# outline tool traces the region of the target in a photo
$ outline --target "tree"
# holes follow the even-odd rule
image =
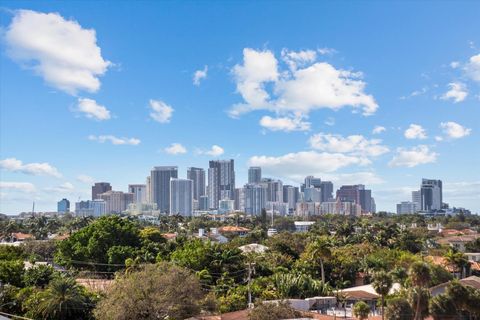
[[[415,288],[416,294],[415,315],[414,319],[419,320],[423,319],[421,312],[421,301],[423,293],[423,289],[428,285],[431,279],[430,269],[428,265],[424,262],[414,262],[410,268],[409,273],[410,280],[412,284]]]
[[[127,275],[122,276],[116,279],[114,284],[108,289],[106,296],[97,306],[94,313],[97,319],[114,319],[118,320],[127,319],[182,319],[190,317],[198,313],[200,309],[199,305],[203,295],[198,279],[189,270],[164,262],[156,264],[150,264],[142,266],[139,271],[134,271]]]
[[[314,261],[319,261],[321,272],[321,279],[323,283],[325,283],[325,279],[324,260],[331,256],[330,246],[331,247],[330,243],[328,242],[328,238],[324,237],[319,237],[308,245],[305,251],[306,256]]]
[[[22,279],[24,271],[24,264],[22,260],[8,260],[4,261],[0,261],[0,283],[5,283],[13,285],[19,287],[23,287],[23,279]]]
[[[387,300],[387,306],[385,310],[385,315],[387,319],[392,320],[410,320],[414,318],[414,312],[412,308],[407,299],[400,297],[395,297]]]
[[[385,319],[384,313],[385,297],[388,295],[393,284],[392,278],[389,274],[384,271],[380,271],[380,272],[375,273],[373,277],[373,281],[372,285],[375,290],[381,297],[381,305],[382,319]]]
[[[444,258],[449,265],[453,267],[454,271],[455,273],[455,271],[460,273],[460,278],[463,278],[466,271],[466,269],[470,264],[467,257],[462,253],[454,250],[450,248],[444,255]]]
[[[25,304],[27,311],[27,316],[35,319],[56,320],[72,319],[73,320],[87,319],[91,318],[91,314],[93,302],[90,295],[76,283],[74,279],[69,277],[59,276],[50,282],[46,290],[34,293],[29,297]]]
[[[353,313],[356,318],[360,320],[368,319],[368,316],[370,312],[371,311],[369,305],[362,301],[356,302],[353,308]],[[383,311],[382,314],[383,316]]]
[[[38,265],[26,270],[23,276],[23,281],[26,286],[34,286],[44,288],[52,280],[54,275],[54,271],[53,267],[46,265]]]
[[[288,302],[282,301],[276,303],[260,303],[254,308],[250,311],[249,316],[249,320],[268,320],[287,319],[296,318],[300,316],[300,312],[297,311],[290,306]]]

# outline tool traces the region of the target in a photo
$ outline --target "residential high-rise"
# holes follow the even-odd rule
[[[442,180],[426,179],[422,179],[421,190],[420,188],[421,198],[421,211],[431,211],[438,210],[442,209],[442,203],[443,199],[442,190]]]
[[[321,188],[321,182],[322,182],[320,178],[316,178],[313,176],[308,176],[305,178],[304,187],[304,188],[308,188],[312,187],[317,188]]]
[[[248,183],[260,183],[260,182],[262,179],[261,167],[250,167],[248,170]]]
[[[192,216],[193,210],[193,181],[189,179],[183,179],[171,178],[170,181],[170,208],[169,210],[170,214],[179,214],[183,216]]]
[[[241,211],[244,212],[245,208],[245,195],[244,188],[236,188],[235,191],[235,210]]]
[[[305,202],[321,202],[321,198],[322,192],[321,194],[321,189],[313,187],[306,187],[304,190],[304,198],[303,198]]]
[[[296,209],[296,203],[298,202],[299,198],[299,191],[298,187],[296,187],[289,185],[284,185],[283,188],[283,202],[288,203],[288,207],[290,211],[292,211]]]
[[[204,196],[205,194],[205,170],[201,168],[200,168],[191,167],[187,169],[187,179],[189,179],[193,181],[193,199],[195,200],[199,200],[200,196]]]
[[[98,195],[112,190],[110,183],[106,182],[96,182],[92,188],[92,200],[98,199]]]
[[[58,202],[57,205],[57,212],[61,213],[65,213],[70,211],[70,201],[67,199],[64,198]]]
[[[397,205],[397,214],[412,214],[416,212],[416,204],[413,202],[409,201],[405,201],[398,204]]]
[[[260,183],[265,185],[267,188],[267,201],[270,202],[283,202],[283,184],[281,180],[276,180],[269,178],[262,178],[261,182]]]
[[[321,202],[330,201],[334,200],[333,199],[333,183],[329,181],[323,181],[320,183],[321,195]]]
[[[421,197],[421,191],[419,190],[415,191],[412,191],[412,202],[415,204],[416,208],[415,212],[421,210],[422,206],[421,205],[422,202]]]
[[[252,215],[261,215],[262,210],[266,208],[267,198],[267,189],[266,185],[262,184],[246,184],[244,188],[245,198],[245,213]]]
[[[126,193],[119,191],[113,191],[111,190],[104,193],[98,195],[99,199],[105,200],[106,206],[106,213],[121,213],[127,209],[128,205],[134,201],[134,193]]]
[[[339,200],[343,202],[347,201],[348,202],[352,202],[361,206],[362,210],[362,213],[366,213],[373,212],[371,190],[365,189],[365,185],[344,185],[338,190],[336,195]]]
[[[146,185],[147,184],[129,184],[128,187],[128,192],[134,194],[133,202],[136,203],[146,203],[147,194]]]
[[[209,162],[208,177],[208,191],[209,205],[211,209],[218,209],[219,200],[227,199],[234,200],[235,182],[234,159],[228,160],[214,160]]]
[[[199,210],[204,211],[209,209],[209,205],[208,196],[204,195],[206,196],[200,196],[199,202],[198,207],[199,205]]]
[[[150,204],[152,203],[151,188],[151,176],[147,176],[146,179],[146,189],[145,198],[145,202]]]
[[[178,178],[178,166],[155,166],[151,171],[150,186],[151,202],[157,204],[158,210],[162,213],[170,213],[170,179],[174,179]]]

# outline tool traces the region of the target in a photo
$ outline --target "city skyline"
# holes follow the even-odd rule
[[[282,180],[283,184],[298,187],[309,174],[334,183],[334,191],[342,185],[365,184],[372,192],[377,210],[395,212],[397,203],[411,200],[411,192],[417,190],[422,178],[443,180],[443,202],[480,212],[479,128],[480,110],[480,24],[475,13],[480,11],[480,3],[466,2],[461,8],[452,3],[437,3],[434,16],[427,3],[394,3],[388,8],[378,3],[315,3],[290,7],[286,4],[257,3],[255,9],[249,4],[210,5],[161,3],[110,6],[106,3],[88,3],[4,1],[0,11],[2,35],[0,65],[0,212],[10,214],[31,210],[33,200],[38,211],[55,211],[58,201],[65,198],[73,202],[90,199],[92,183],[107,180],[115,190],[127,192],[129,184],[145,184],[145,178],[154,166],[176,166],[179,179],[187,178],[187,168],[203,168],[206,183],[210,160],[235,159],[235,188],[248,183],[248,167],[260,166],[263,177]],[[37,45],[34,40],[42,35],[48,37],[50,50]],[[399,20],[409,20],[399,31]],[[266,11],[271,17],[269,24],[264,21]]]

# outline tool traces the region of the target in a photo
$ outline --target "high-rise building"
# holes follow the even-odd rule
[[[344,185],[338,190],[336,195],[339,200],[343,202],[347,201],[348,202],[352,202],[361,206],[362,210],[362,213],[366,213],[373,212],[372,203],[371,190],[365,189],[365,185]]]
[[[283,201],[288,204],[289,211],[292,211],[296,209],[296,203],[298,202],[299,198],[299,191],[298,187],[296,187],[289,185],[284,185],[283,188]]]
[[[106,210],[105,208],[106,213],[121,213],[127,209],[128,205],[134,201],[134,193],[126,193],[119,191],[112,191],[112,190],[98,195],[99,199],[105,200],[106,206]]]
[[[248,183],[260,183],[262,179],[261,167],[250,167],[248,170]]]
[[[64,198],[58,202],[57,203],[57,212],[61,213],[65,213],[70,211],[70,202],[68,199]]]
[[[91,200],[99,199],[98,195],[112,190],[110,183],[106,182],[97,182],[99,183],[95,183],[93,187],[92,185],[92,198]]]
[[[410,201],[405,201],[398,204],[397,205],[397,214],[412,214],[416,212],[416,208],[417,208],[415,203]]]
[[[150,204],[152,203],[151,188],[151,176],[147,176],[146,179],[146,184],[145,201],[146,203]]]
[[[420,188],[421,196],[421,211],[428,211],[441,210],[442,208],[443,195],[442,194],[442,180],[426,179],[422,179],[421,190]]]
[[[199,202],[198,207],[199,205],[199,210],[204,211],[208,210],[209,209],[209,205],[208,196],[204,195],[206,196],[200,196]]]
[[[146,188],[146,184],[129,184],[128,187],[128,191],[129,193],[133,193],[134,196],[133,201],[135,203],[146,203],[146,198],[147,198],[146,194],[147,192]]]
[[[262,210],[266,208],[267,196],[267,187],[263,184],[246,184],[244,188],[245,198],[245,213],[252,215],[261,215]]]
[[[219,204],[219,200],[227,199],[234,200],[235,183],[234,159],[229,160],[214,160],[209,162],[208,177],[208,191],[209,205],[211,209],[217,209]]]
[[[283,184],[281,180],[276,180],[269,178],[262,178],[261,182],[260,183],[265,185],[267,188],[267,201],[270,202],[283,202]]]
[[[303,200],[306,202],[321,202],[321,198],[322,192],[321,194],[321,189],[313,187],[306,187],[304,190],[304,196]]]
[[[241,211],[244,212],[245,208],[245,195],[244,188],[236,188],[235,191],[235,210]]]
[[[322,182],[320,178],[316,178],[313,176],[308,176],[305,178],[304,187],[305,188],[311,188],[309,187],[317,188],[321,188],[321,182]]]
[[[187,169],[187,179],[189,179],[193,181],[193,196],[194,200],[199,200],[200,196],[204,196],[205,194],[205,170],[201,168],[200,168],[191,167]]]
[[[178,166],[155,166],[151,171],[150,186],[151,202],[157,204],[158,210],[162,213],[169,213],[170,209],[170,179],[174,179],[178,178]]]
[[[234,210],[235,201],[233,200],[225,199],[219,201],[219,207],[218,212],[221,214],[225,214],[233,212]]]
[[[98,199],[94,200],[80,201],[75,203],[75,215],[84,217],[87,216],[93,216],[98,217],[106,214],[106,201],[101,199]]]
[[[421,191],[419,190],[415,190],[417,191],[412,191],[412,202],[415,204],[416,208],[415,212],[421,210],[422,207],[421,206],[422,201],[421,198]]]
[[[193,210],[193,181],[189,179],[183,179],[171,178],[170,181],[170,208],[169,210],[170,214],[179,214],[183,216],[192,216]]]
[[[321,195],[321,202],[330,201],[334,200],[333,199],[333,183],[329,181],[323,181],[320,183]]]

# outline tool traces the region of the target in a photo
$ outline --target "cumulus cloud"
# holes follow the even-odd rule
[[[74,191],[75,189],[74,185],[73,184],[69,182],[65,182],[55,187],[45,188],[44,190],[48,192],[65,193],[70,193]]]
[[[224,149],[221,147],[217,145],[213,145],[209,150],[205,150],[199,149],[196,150],[196,153],[202,155],[207,155],[215,157],[217,157],[223,154],[224,154]]]
[[[244,113],[256,110],[268,110],[282,115],[287,114],[306,116],[312,111],[317,109],[326,108],[337,110],[347,106],[352,106],[355,110],[361,109],[364,115],[371,115],[377,110],[378,106],[373,97],[364,92],[366,84],[362,79],[362,73],[345,70],[337,69],[328,63],[322,62],[315,62],[315,55],[309,51],[293,52],[284,50],[282,56],[290,67],[286,70],[279,70],[278,61],[272,52],[268,50],[261,51],[245,48],[243,52],[244,58],[242,65],[237,64],[232,70],[237,86],[237,91],[242,97],[244,102],[233,106],[228,113],[232,116],[237,117]],[[271,86],[271,90],[267,89]]]
[[[324,124],[330,126],[334,126],[335,124],[335,118],[331,117],[328,117],[324,122]]]
[[[32,193],[36,191],[36,187],[31,183],[27,182],[12,182],[0,181],[0,189],[5,190],[12,190],[24,192]]]
[[[347,155],[339,153],[332,153],[312,151],[300,151],[302,152],[290,153],[279,156],[266,156],[264,155],[251,157],[247,163],[251,166],[260,166],[265,173],[271,175],[297,182],[301,181],[308,175],[318,175],[323,177],[330,173],[334,172],[341,168],[347,167],[353,165],[358,165],[363,166],[371,163],[368,159],[361,157]]]
[[[159,100],[155,100],[151,99],[149,102],[150,110],[151,108],[150,116],[152,119],[160,123],[166,123],[170,122],[172,116],[174,111],[174,109],[170,106],[164,102]]]
[[[426,130],[420,125],[414,124],[410,124],[409,128],[405,130],[404,135],[407,139],[426,139],[427,137]]]
[[[390,167],[414,167],[418,165],[437,162],[436,161],[438,154],[430,150],[428,146],[424,145],[418,145],[420,146],[413,147],[409,149],[407,148],[397,148],[397,153],[389,163]]]
[[[479,82],[480,82],[480,54],[472,56],[469,60],[469,61],[465,66],[465,71],[468,76],[473,80]]]
[[[373,130],[372,131],[373,134],[379,134],[386,131],[386,128],[382,126],[375,126]]]
[[[59,178],[61,175],[57,169],[48,163],[28,163],[24,164],[22,161],[15,158],[7,158],[0,161],[0,168],[8,171],[15,172],[20,172],[25,174],[34,175],[42,175],[51,176]]]
[[[453,100],[454,103],[458,103],[464,101],[468,95],[468,91],[466,85],[460,82],[453,82],[448,84],[449,90],[444,94],[440,97],[440,99],[445,100]]]
[[[172,155],[183,154],[187,153],[187,149],[184,146],[179,143],[172,143],[170,146],[165,148],[164,151],[167,153]]]
[[[352,135],[344,137],[336,134],[331,134],[319,133],[310,137],[309,142],[311,147],[317,150],[336,153],[346,153],[365,156],[366,157],[374,157],[379,156],[389,151],[388,147],[381,144],[382,140],[378,139],[367,140],[363,135]]]
[[[78,100],[78,104],[77,111],[84,113],[87,118],[93,119],[101,121],[102,120],[107,120],[111,118],[110,112],[107,108],[103,106],[98,104],[95,100],[86,98],[79,98]]]
[[[93,135],[89,135],[88,139],[93,141],[97,141],[100,143],[110,142],[114,145],[137,145],[141,143],[140,139],[134,138],[127,138],[123,137],[121,138],[111,135],[101,135],[97,136]]]
[[[208,68],[208,67],[206,64],[203,70],[196,70],[193,76],[193,84],[197,86],[199,86],[202,80],[207,78]]]
[[[76,180],[82,183],[89,184],[93,184],[95,180],[93,177],[87,175],[81,174],[76,177]]]
[[[283,131],[287,132],[294,131],[306,131],[310,130],[310,122],[303,121],[301,117],[292,118],[288,117],[283,117],[273,118],[269,116],[265,116],[261,118],[260,123],[261,126],[272,131]]]
[[[448,138],[455,139],[461,138],[470,135],[471,131],[471,129],[465,127],[455,122],[449,121],[451,122],[443,122],[439,125],[443,130],[443,132]]]
[[[39,75],[51,86],[59,89],[70,94],[75,94],[80,90],[95,92],[100,88],[99,76],[104,75],[111,63],[102,57],[100,48],[97,44],[96,33],[94,29],[84,29],[77,21],[64,19],[59,13],[44,13],[28,10],[16,10],[11,23],[6,29],[5,38],[8,55],[23,66],[33,69],[35,73]]]

